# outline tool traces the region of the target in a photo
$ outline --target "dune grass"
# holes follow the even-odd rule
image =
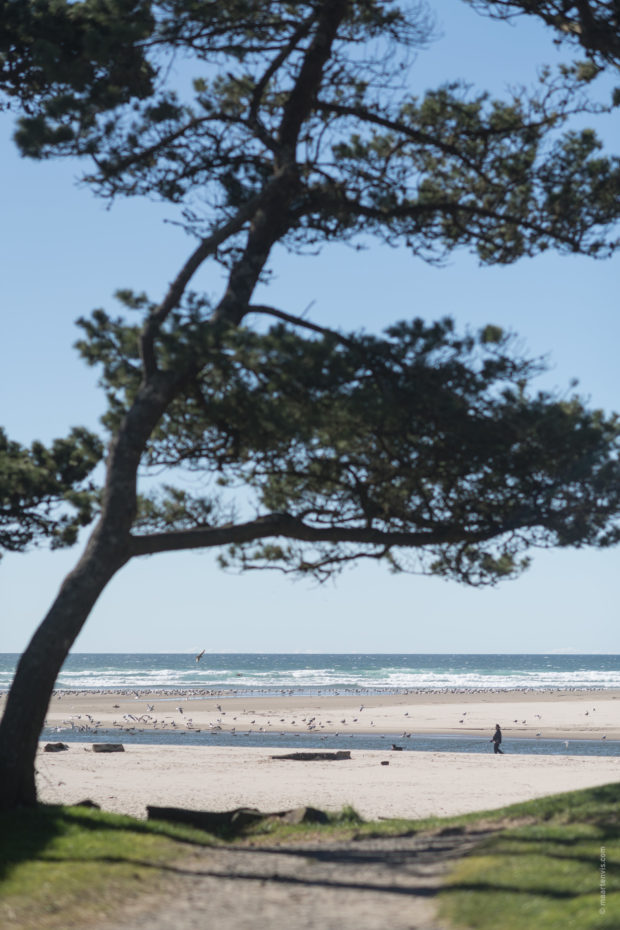
[[[504,812],[507,821],[505,829],[489,838],[471,854],[460,861],[440,895],[440,914],[458,927],[470,927],[476,930],[560,930],[617,930],[620,925],[620,783],[548,797],[509,808]],[[510,820],[518,822],[521,818],[530,821],[510,827]]]

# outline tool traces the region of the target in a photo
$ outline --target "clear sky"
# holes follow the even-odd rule
[[[129,651],[392,652],[620,652],[620,551],[534,552],[534,565],[518,580],[478,591],[431,578],[390,575],[386,569],[363,564],[324,586],[292,580],[276,573],[226,574],[217,569],[214,552],[160,555],[130,563],[107,587],[72,651]],[[114,313],[113,291],[128,286],[157,298],[192,247],[183,233],[163,220],[175,218],[173,209],[142,201],[118,202],[109,210],[75,182],[79,167],[69,162],[35,163],[20,159],[11,141],[12,117],[5,113],[0,120],[0,163],[3,169],[0,346],[0,421],[11,437],[24,443],[64,435],[73,424],[95,426],[104,406],[95,371],[85,367],[71,346],[78,336],[73,321],[100,305]],[[620,316],[618,312],[620,257],[606,262],[550,254],[503,268],[479,268],[474,257],[459,252],[444,269],[431,268],[404,252],[375,246],[361,253],[333,245],[317,258],[275,257],[268,302],[297,314],[313,301],[312,319],[337,327],[379,329],[397,319],[453,315],[461,327],[497,323],[518,332],[528,352],[548,355],[552,368],[541,385],[565,388],[574,376],[593,406],[620,410]],[[457,77],[498,94],[504,86],[533,81],[537,65],[558,59],[549,34],[529,21],[514,27],[481,19],[459,0],[430,3],[438,13],[444,36],[418,58],[411,79],[416,93]],[[74,550],[5,556],[0,563],[0,652],[21,652],[47,609],[61,581],[80,553]],[[606,119],[599,127],[610,147],[620,150],[617,117]],[[201,271],[193,284],[215,293],[222,282],[219,271]]]

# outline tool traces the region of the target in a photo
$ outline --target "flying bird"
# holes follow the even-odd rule
[[[204,648],[200,653],[196,655],[195,660],[197,662],[199,662],[204,654],[206,650]]]

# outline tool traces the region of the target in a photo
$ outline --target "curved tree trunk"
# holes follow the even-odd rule
[[[66,578],[49,612],[35,633],[19,662],[0,725],[0,810],[37,803],[34,762],[38,741],[54,686],[62,665],[96,601],[110,579],[131,557],[131,530],[136,510],[136,482],[139,463],[149,436],[174,394],[178,379],[169,374],[158,373],[142,385],[110,449],[102,514],[76,567]]]
[[[49,702],[57,677],[68,653],[98,597],[109,580],[127,560],[126,556],[102,540],[93,540],[75,568],[66,578],[52,607],[37,630],[19,662],[0,726],[0,809],[8,809],[21,805],[32,805],[36,803],[35,771],[35,757]]]
[[[252,294],[272,248],[288,228],[292,219],[289,208],[298,186],[295,150],[302,124],[310,112],[340,24],[346,14],[347,0],[335,0],[322,5],[316,23],[316,33],[308,48],[283,115],[279,129],[273,180],[250,212],[243,206],[233,221],[227,222],[198,246],[171,286],[165,299],[145,324],[140,340],[140,352],[145,378],[114,440],[110,451],[101,518],[76,568],[67,577],[49,613],[33,637],[19,663],[0,726],[0,809],[36,803],[34,763],[38,740],[54,685],[63,663],[97,599],[109,580],[133,555],[131,531],[136,511],[136,480],[140,460],[151,433],[186,376],[190,376],[191,362],[184,372],[159,371],[154,346],[154,338],[171,311],[179,304],[185,289],[196,269],[228,237],[250,221],[245,251],[231,269],[227,289],[213,315],[213,321],[238,325],[247,311]]]
[[[131,533],[137,502],[137,472],[143,452],[154,428],[185,379],[192,374],[191,361],[185,371],[159,371],[153,352],[153,334],[147,322],[141,343],[145,378],[112,443],[109,455],[101,517],[76,568],[67,576],[51,609],[31,640],[18,665],[0,725],[0,810],[22,805],[33,805],[37,802],[34,765],[38,741],[56,679],[64,661],[96,601],[110,579],[139,549],[134,548]],[[251,228],[244,256],[231,273],[232,282],[213,320],[239,323],[248,301],[277,234],[273,213],[279,214],[282,208],[276,199]],[[194,264],[190,260],[179,276],[180,286],[172,285],[169,297],[162,305],[162,319],[179,300]],[[162,321],[154,317],[150,322],[156,326]],[[288,185],[289,177],[284,173],[283,184]]]

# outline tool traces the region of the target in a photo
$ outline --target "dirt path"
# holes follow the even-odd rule
[[[144,897],[129,905],[113,920],[97,926],[97,930],[205,930],[373,930],[445,930],[435,916],[435,897],[443,877],[455,859],[463,855],[488,834],[471,833],[415,837],[364,839],[336,844],[288,845],[199,850],[191,860],[170,867],[170,881],[165,882],[160,895]]]

